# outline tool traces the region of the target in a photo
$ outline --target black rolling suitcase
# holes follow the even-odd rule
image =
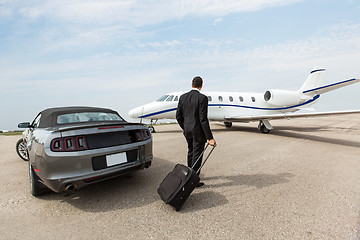
[[[179,211],[200,180],[199,176],[193,169],[186,166],[182,164],[177,164],[174,168],[165,178],[162,182],[157,190],[158,194],[159,194],[161,199],[167,204],[171,205],[176,211]],[[198,171],[201,169],[208,159],[214,149],[216,144],[211,150],[202,164]],[[198,162],[201,156],[202,156],[209,145],[208,143],[204,150],[194,165]]]

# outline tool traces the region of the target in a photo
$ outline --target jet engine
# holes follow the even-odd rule
[[[300,92],[295,91],[281,90],[273,89],[275,90],[269,90],[264,93],[264,101],[272,105],[285,107],[283,106],[290,106],[298,104],[304,101],[304,96],[301,96]]]

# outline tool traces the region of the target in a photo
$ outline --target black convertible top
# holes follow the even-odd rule
[[[41,114],[41,118],[40,123],[38,127],[41,128],[51,127],[58,126],[57,119],[59,115],[61,115],[71,113],[92,112],[97,112],[112,113],[117,115],[121,117],[116,111],[109,109],[105,108],[93,107],[79,106],[76,106],[72,107],[61,107],[45,109],[38,114]]]

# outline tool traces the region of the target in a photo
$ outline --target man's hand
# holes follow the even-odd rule
[[[214,146],[216,143],[215,139],[212,139],[208,140],[209,145]]]

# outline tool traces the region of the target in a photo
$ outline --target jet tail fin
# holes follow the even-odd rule
[[[325,69],[316,67],[311,71],[309,75],[300,89],[300,92],[303,93],[307,93],[310,89],[314,89],[320,87],[323,83],[323,75],[325,71]]]
[[[338,88],[344,87],[351,84],[355,83],[360,82],[360,79],[355,79],[355,78],[343,81],[341,81],[326,85],[323,85],[323,74],[325,70],[325,69],[318,68],[314,68],[310,73],[310,74],[299,91],[303,94],[312,96],[321,94],[334,90]]]

